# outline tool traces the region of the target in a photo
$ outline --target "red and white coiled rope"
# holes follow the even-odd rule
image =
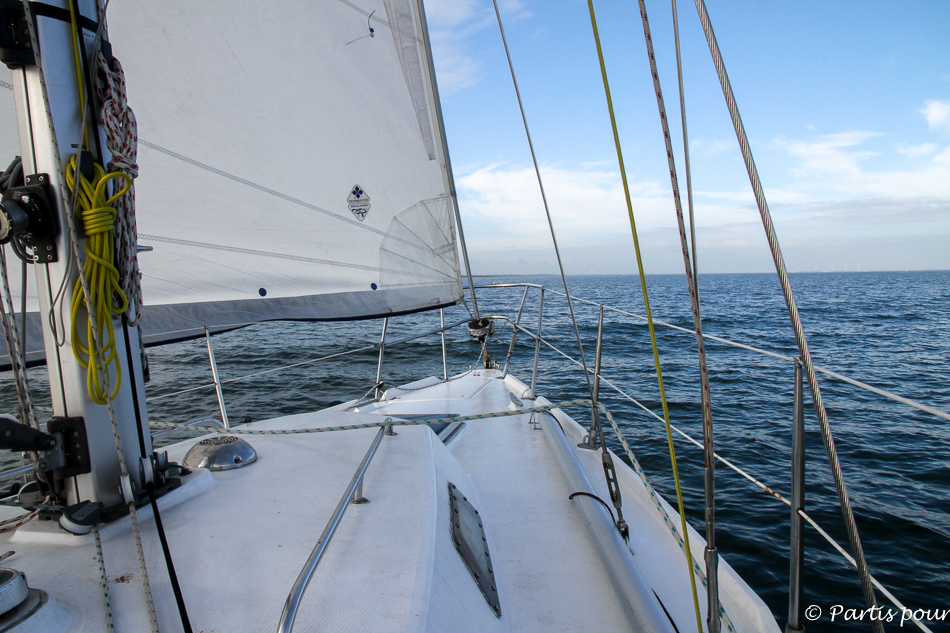
[[[109,172],[122,172],[134,179],[138,176],[137,155],[137,125],[134,113],[128,105],[124,72],[118,59],[113,58],[110,66],[100,50],[96,67],[96,92],[100,105],[100,122],[106,134],[106,143],[112,155],[107,167]],[[130,325],[136,325],[140,321],[142,304],[141,281],[137,258],[137,232],[135,216],[135,196],[133,184],[127,193],[114,204],[117,214],[115,221],[116,265],[120,275],[120,287],[128,299],[127,317]]]

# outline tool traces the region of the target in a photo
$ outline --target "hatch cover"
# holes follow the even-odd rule
[[[450,512],[453,542],[480,589],[483,595],[497,617],[501,617],[500,603],[490,555],[485,533],[479,513],[455,485],[449,482]]]

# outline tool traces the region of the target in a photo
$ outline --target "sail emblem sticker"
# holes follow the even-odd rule
[[[355,215],[358,220],[362,222],[365,218],[370,208],[370,198],[362,188],[358,185],[354,185],[347,200],[350,211]]]

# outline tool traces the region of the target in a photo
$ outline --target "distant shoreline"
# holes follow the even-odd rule
[[[917,269],[913,270],[881,270],[859,271],[789,271],[789,274],[797,275],[812,274],[872,274],[893,273],[897,274],[950,272],[950,269]],[[508,273],[486,274],[473,274],[472,278],[519,277],[560,277],[558,272],[550,273]],[[635,273],[567,273],[568,277],[604,277],[639,276]],[[716,275],[772,275],[776,272],[701,272],[699,276]],[[685,273],[646,273],[647,276],[685,276]]]

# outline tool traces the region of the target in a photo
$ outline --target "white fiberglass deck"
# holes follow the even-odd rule
[[[525,415],[465,422],[445,444],[426,426],[400,426],[396,436],[385,436],[367,472],[363,491],[370,504],[350,505],[303,599],[294,631],[623,631],[631,628],[583,518],[545,433]],[[312,434],[245,436],[258,452],[258,461],[242,469],[213,472],[198,469],[185,478],[181,487],[160,499],[163,522],[194,631],[275,631],[287,594],[376,433],[376,428]],[[52,522],[34,521],[1,538],[5,550],[17,552],[6,564],[25,572],[31,586],[48,592],[51,601],[18,631],[101,631],[106,629],[106,612],[92,536],[71,536]],[[379,415],[472,414],[515,409],[509,394],[524,395],[525,385],[494,370],[477,371],[445,383],[430,379],[387,392],[385,399],[356,411],[339,408],[252,424],[255,429],[315,428],[378,421]],[[681,632],[696,628],[684,557],[637,476],[617,460],[635,563]],[[148,631],[143,591],[128,516],[102,529],[104,555],[117,631]],[[457,486],[482,516],[500,600],[501,618],[495,616],[451,540],[448,481]],[[180,631],[181,627],[150,509],[141,508],[139,515],[160,631]],[[720,572],[724,606],[738,631],[778,631],[770,612],[723,561]],[[607,499],[598,452],[573,450],[598,494]],[[581,439],[581,427],[557,411],[557,419],[571,448]],[[180,461],[197,439],[168,447],[170,459]],[[693,553],[702,551],[703,541],[693,532]]]

